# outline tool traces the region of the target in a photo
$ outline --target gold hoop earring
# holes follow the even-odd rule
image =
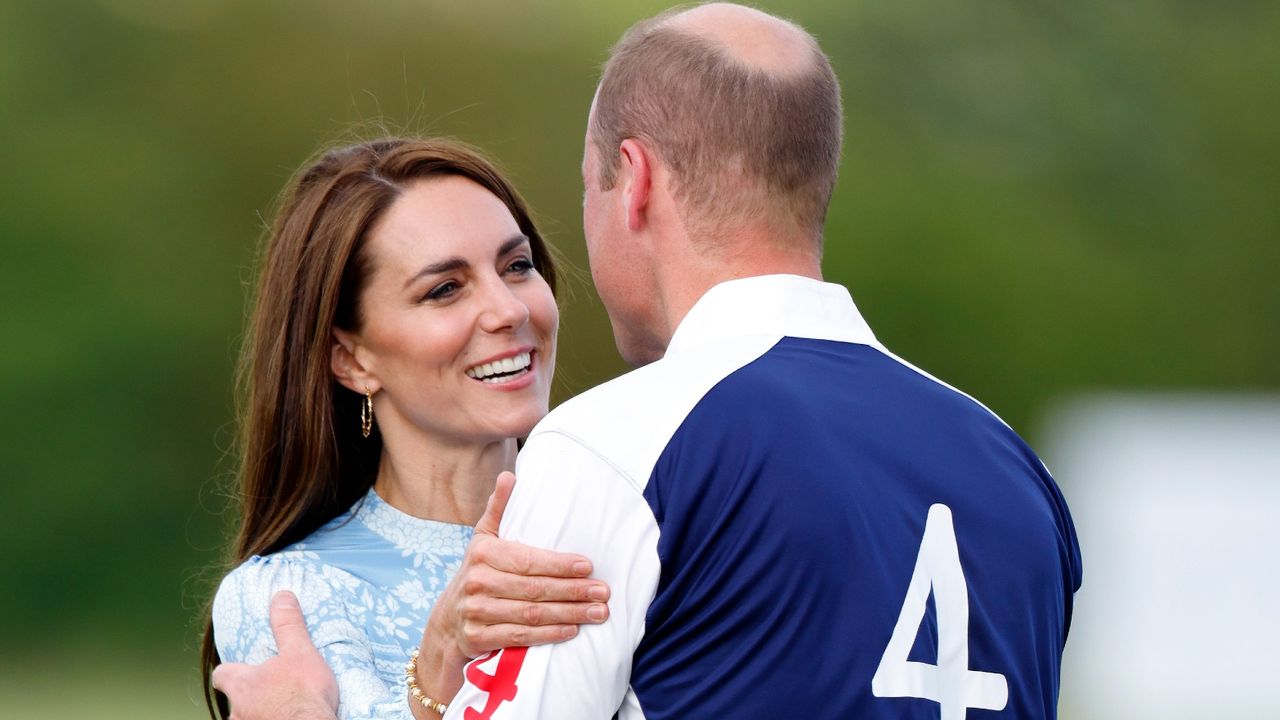
[[[365,398],[361,408],[361,431],[364,438],[368,438],[370,436],[373,424],[373,411],[371,395],[366,386],[365,391]]]

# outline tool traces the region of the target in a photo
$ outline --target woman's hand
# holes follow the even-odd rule
[[[501,473],[459,570],[438,599],[426,624],[418,668],[419,684],[430,697],[447,702],[462,687],[464,663],[489,651],[516,646],[527,646],[565,641],[577,635],[579,624],[601,624],[608,616],[609,589],[604,583],[588,578],[593,569],[589,560],[579,555],[554,552],[499,539],[496,533],[516,480],[512,472]]]

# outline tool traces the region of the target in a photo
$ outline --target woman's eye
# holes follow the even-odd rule
[[[437,300],[446,298],[456,292],[459,286],[455,281],[448,281],[436,286],[429,291],[421,300]]]
[[[534,265],[530,259],[522,257],[515,260],[508,266],[508,272],[511,272],[519,274],[526,274],[535,269]]]

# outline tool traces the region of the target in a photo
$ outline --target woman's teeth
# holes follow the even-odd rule
[[[527,371],[531,363],[531,353],[526,352],[515,356],[475,366],[464,371],[470,377],[491,384],[504,382]]]

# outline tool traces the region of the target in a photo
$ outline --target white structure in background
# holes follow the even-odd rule
[[[1072,401],[1054,413],[1046,430],[1045,459],[1064,491],[1075,520],[1083,555],[1083,580],[1066,649],[1061,709],[1066,720],[1280,718],[1280,395],[1107,395]]]

